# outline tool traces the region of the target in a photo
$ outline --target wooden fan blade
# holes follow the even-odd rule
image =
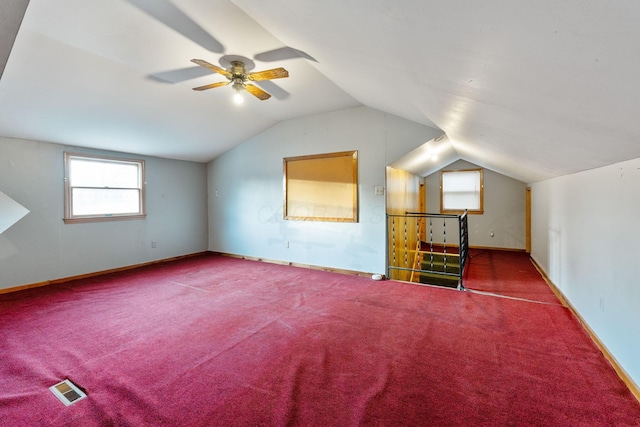
[[[229,72],[206,61],[199,59],[192,59],[191,62],[206,68],[214,72],[221,74],[230,79],[232,78],[232,74]]]
[[[193,90],[197,91],[201,91],[205,90],[219,87],[224,86],[230,84],[230,81],[226,82],[219,82],[211,84],[193,88]]]
[[[289,76],[289,74],[287,70],[282,67],[278,68],[262,71],[251,73],[247,76],[248,80],[256,81],[277,79],[280,78],[285,78]]]
[[[250,84],[245,84],[245,89],[250,93],[261,100],[265,100],[270,98],[272,96],[260,88],[254,85]]]

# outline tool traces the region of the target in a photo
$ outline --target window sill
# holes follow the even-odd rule
[[[116,221],[137,220],[141,220],[146,219],[146,213],[141,215],[124,215],[102,216],[89,217],[71,218],[64,218],[63,220],[65,224],[89,223],[94,222],[105,222]]]

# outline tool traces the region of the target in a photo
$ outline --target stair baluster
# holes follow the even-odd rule
[[[433,226],[432,219],[433,218],[429,217],[429,223],[430,231],[429,235],[430,237],[429,241],[430,247],[429,254],[430,252],[430,270],[433,270],[434,259],[433,252]]]
[[[446,232],[446,218],[447,217],[443,218],[443,251],[444,255],[443,260],[444,271],[446,274],[447,270],[447,261]]]

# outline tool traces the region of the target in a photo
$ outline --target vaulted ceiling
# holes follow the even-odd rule
[[[92,2],[81,0],[31,0],[6,63],[2,59],[7,49],[0,43],[0,65],[5,65],[0,81],[0,136],[30,139],[205,162],[283,120],[361,105],[366,105],[446,132],[448,160],[461,158],[529,183],[640,156],[640,86],[636,81],[640,71],[640,3],[633,1],[599,2],[579,0],[533,2],[450,0],[368,0],[336,1],[298,0],[116,0]],[[288,69],[290,78],[255,83],[274,96],[265,102],[250,97],[241,107],[229,102],[233,91],[227,87],[197,93],[190,88],[225,79],[189,62],[199,57],[221,67],[235,56],[245,57],[253,71],[281,67]],[[18,0],[0,5],[0,23],[20,21],[10,13]]]

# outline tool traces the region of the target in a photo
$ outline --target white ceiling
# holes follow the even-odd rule
[[[461,158],[529,183],[640,156],[640,85],[636,84],[640,71],[640,3],[632,0],[601,2],[582,0],[524,2],[508,0],[398,0],[319,1],[315,0],[101,0],[31,0],[0,82],[0,135],[205,162],[282,120],[360,105],[364,105],[443,130],[449,141],[447,160]],[[230,103],[231,89],[227,87],[194,93],[190,88],[224,79],[194,67],[188,60],[199,57],[219,66],[224,55],[241,55],[255,61],[255,71],[283,66],[290,71],[290,78],[260,84],[274,97],[267,101],[249,99],[239,108]]]

